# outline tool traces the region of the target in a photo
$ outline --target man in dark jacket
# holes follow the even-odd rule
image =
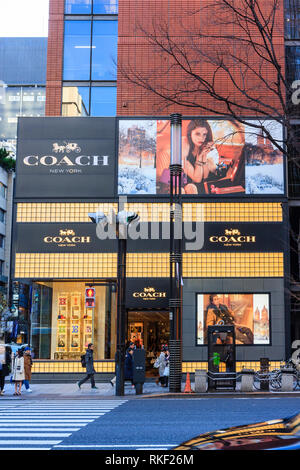
[[[86,351],[85,359],[86,365],[86,370],[87,374],[85,378],[78,382],[77,383],[77,384],[80,390],[81,385],[90,379],[91,381],[91,389],[95,389],[99,388],[95,386],[95,382],[94,375],[96,372],[94,368],[93,352],[94,346],[91,342],[89,345],[88,343],[88,348]]]

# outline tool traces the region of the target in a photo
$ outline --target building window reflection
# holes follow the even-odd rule
[[[19,116],[39,117],[44,115],[45,109],[45,87],[39,86],[24,86],[22,87],[10,86],[1,87],[0,112],[0,139],[16,139],[17,135],[17,124]]]
[[[116,70],[117,48],[117,35],[118,21],[93,21],[92,60],[92,80],[116,80]]]
[[[89,87],[71,86],[64,86],[62,96],[62,116],[89,116]]]
[[[286,39],[300,39],[300,0],[285,0],[285,35]]]
[[[112,116],[116,115],[116,87],[92,87],[91,92],[91,116]]]
[[[90,67],[91,45],[91,21],[65,21],[64,57],[64,65],[63,76],[64,80],[90,80]]]
[[[118,14],[118,0],[65,0],[65,14],[102,14],[100,15],[107,14]]]

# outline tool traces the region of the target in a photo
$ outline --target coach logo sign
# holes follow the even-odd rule
[[[73,151],[77,152],[75,153],[80,153],[81,151],[81,149],[77,143],[69,142],[64,141],[63,144],[55,143],[53,143],[53,152],[58,153],[65,153],[63,152],[69,153]]]
[[[219,243],[223,245],[224,246],[240,246],[245,243],[256,243],[256,236],[252,235],[247,235],[241,234],[240,230],[236,229],[225,229],[224,233],[225,234],[220,236],[216,235],[211,236],[208,240],[212,243]]]
[[[66,230],[61,230],[59,231],[59,235],[55,236],[48,236],[44,237],[44,243],[51,244],[55,244],[60,247],[74,247],[78,245],[76,244],[83,244],[90,243],[91,241],[91,237],[89,236],[80,236],[76,235],[75,231],[71,229],[64,229]]]
[[[78,143],[64,141],[63,143],[55,142],[52,144],[51,153],[56,155],[49,154],[47,155],[28,155],[23,158],[24,165],[31,167],[48,167],[50,174],[75,174],[82,173],[82,167],[109,167],[109,155],[87,155],[81,154],[82,150]]]
[[[163,292],[155,291],[157,290],[153,287],[145,287],[142,292],[133,292],[132,296],[135,298],[140,298],[146,301],[149,300],[155,300],[159,298],[165,298],[167,294],[166,292],[162,291]]]

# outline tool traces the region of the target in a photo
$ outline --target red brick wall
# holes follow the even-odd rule
[[[45,112],[46,116],[57,116],[61,115],[62,74],[63,52],[64,9],[64,0],[50,0],[49,9],[49,20],[48,39],[47,62],[46,93],[46,108]]]
[[[152,85],[158,87],[161,81],[173,89],[181,83],[187,84],[187,76],[176,68],[170,71],[171,59],[156,48],[149,44],[147,36],[142,29],[151,32],[156,29],[161,21],[165,22],[171,37],[176,36],[176,43],[180,42],[185,45],[190,59],[193,55],[192,49],[188,45],[192,38],[196,41],[198,30],[217,34],[223,29],[218,25],[208,27],[208,19],[205,12],[195,15],[189,14],[205,4],[215,5],[215,0],[119,0],[118,84],[117,95],[117,115],[162,115],[180,111],[184,115],[215,114],[212,112],[186,106],[171,105],[167,106],[163,99],[131,82],[123,74],[130,69],[144,77],[148,77]],[[259,80],[254,78],[254,74],[249,74],[248,82],[251,87],[251,93],[256,97],[273,105],[277,105],[273,95],[267,88],[263,89]],[[274,46],[284,66],[283,14],[282,9],[278,16],[278,23],[275,28]],[[216,80],[216,86],[223,90],[230,96],[246,104],[246,100],[237,92],[224,72],[218,74]],[[246,59],[250,61],[269,83],[273,82],[276,78],[273,67],[266,65],[259,71],[258,56],[248,57],[246,51]],[[191,87],[196,90],[194,94],[196,103],[202,102],[208,108],[215,109],[216,104],[221,112],[223,105],[197,93],[197,84],[189,82]],[[214,71],[212,65],[204,62],[199,65],[203,74],[207,77],[211,77]],[[205,48],[209,53],[214,47],[212,40],[202,39]],[[232,31],[235,35],[235,25],[226,25],[226,32]],[[268,8],[270,0],[260,0],[261,6]],[[241,84],[244,77],[237,75],[238,84]],[[239,114],[255,115],[255,111],[245,112]],[[256,30],[255,40],[261,41]],[[225,44],[218,44],[219,38],[216,42],[218,48]],[[223,112],[227,111],[224,106]]]

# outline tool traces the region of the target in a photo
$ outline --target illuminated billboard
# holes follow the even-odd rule
[[[230,293],[222,294],[197,294],[197,345],[207,344],[207,326],[217,324],[234,325],[235,329],[236,345],[251,345],[270,344],[270,317],[269,294],[263,293],[258,294]]]
[[[190,120],[184,119],[182,123],[182,163],[183,167],[182,184],[182,194],[189,195],[207,195],[220,196],[236,194],[241,195],[284,195],[284,174],[283,155],[262,131],[247,124],[242,124],[237,121],[205,119],[199,118]],[[166,120],[142,119],[121,119],[119,123],[119,144],[118,161],[119,165],[118,182],[118,194],[141,195],[169,194],[170,188],[170,122]],[[275,121],[270,120],[262,122],[274,140],[282,144],[282,127]],[[261,121],[248,121],[261,127]]]

